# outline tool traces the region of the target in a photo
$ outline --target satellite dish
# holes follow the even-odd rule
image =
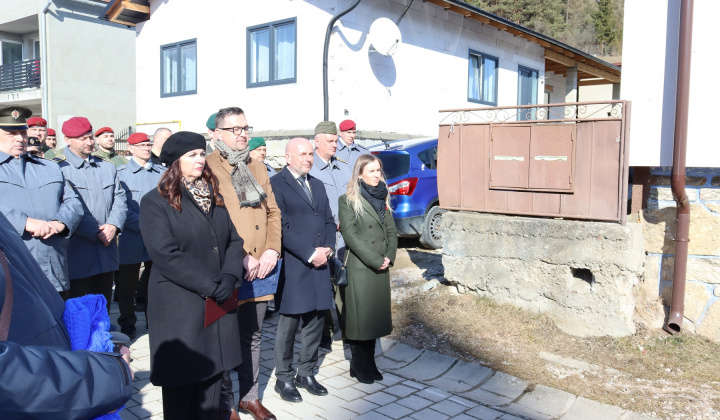
[[[396,51],[402,40],[400,30],[394,22],[387,18],[377,18],[372,24],[370,28],[368,37],[373,50],[384,56],[392,56]]]

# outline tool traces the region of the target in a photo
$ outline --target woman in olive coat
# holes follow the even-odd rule
[[[341,232],[346,243],[348,286],[337,288],[336,301],[340,316],[340,322],[344,337],[349,342],[352,355],[349,374],[364,384],[383,379],[375,363],[374,354],[376,339],[389,334],[392,330],[390,284],[389,267],[394,263],[397,247],[397,237],[395,223],[389,207],[389,195],[382,171],[382,162],[371,154],[360,155],[355,164],[347,193],[339,198],[339,216]]]

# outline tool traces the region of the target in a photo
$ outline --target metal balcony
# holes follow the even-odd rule
[[[39,59],[30,59],[0,66],[0,92],[4,92],[35,88],[41,87],[41,71]]]

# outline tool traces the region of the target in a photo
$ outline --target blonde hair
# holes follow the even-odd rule
[[[360,189],[362,188],[360,182],[361,176],[366,166],[374,162],[378,162],[381,170],[380,180],[386,183],[384,174],[382,161],[376,156],[369,154],[364,154],[359,156],[354,166],[351,178],[348,183],[346,196],[348,205],[352,206],[356,218],[363,214],[364,210],[362,206]],[[390,202],[390,194],[388,194],[385,200],[387,209],[391,211]]]

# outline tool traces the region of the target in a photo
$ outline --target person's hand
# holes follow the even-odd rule
[[[230,297],[234,290],[237,279],[233,276],[229,274],[224,273],[217,277],[213,280],[218,284],[212,296],[218,304],[221,304]]]
[[[134,377],[134,373],[131,366],[130,365],[130,351],[126,346],[122,345],[120,348],[119,352],[122,356],[122,358],[126,363],[127,364],[130,371],[131,377],[131,381]]]
[[[65,225],[57,221],[49,221],[47,222],[50,227],[51,228],[49,233],[43,237],[43,239],[47,239],[56,234],[59,234],[65,231],[66,227]]]
[[[336,231],[340,232],[341,231],[340,224],[341,223],[337,223],[336,230]]]
[[[333,252],[332,248],[328,247],[325,248],[325,253],[327,257],[328,260],[332,254],[333,255],[334,252]]]
[[[109,224],[104,224],[98,227],[99,231],[97,235],[98,238],[103,244],[106,247],[111,243],[115,236],[117,232],[117,228],[113,225]]]
[[[266,278],[275,267],[277,263],[277,252],[271,249],[267,249],[261,256],[259,260],[259,270],[257,276],[259,278]]]
[[[311,262],[316,269],[327,264],[329,253],[329,248],[325,247],[317,247],[315,254]]]
[[[249,254],[247,254],[243,260],[243,265],[245,270],[245,274],[244,279],[250,282],[259,277],[258,274],[260,268],[260,264],[258,260]]]
[[[385,256],[383,264],[378,268],[378,271],[382,271],[388,268],[390,264],[390,260],[386,257]]]
[[[34,237],[42,238],[48,235],[52,231],[52,227],[46,221],[32,218],[28,217],[26,223],[25,230],[29,233]]]

